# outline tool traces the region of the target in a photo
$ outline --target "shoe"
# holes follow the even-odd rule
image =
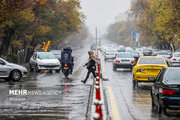
[[[85,84],[85,81],[81,80],[81,82]]]

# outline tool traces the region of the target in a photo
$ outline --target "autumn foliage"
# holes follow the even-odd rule
[[[79,11],[81,8],[79,0],[70,0],[66,1],[62,0],[1,0],[0,3],[0,56],[6,56],[8,50],[8,53],[17,53],[18,50],[24,50],[24,54],[27,62],[28,61],[35,48],[44,42],[51,41],[51,45],[55,47],[58,46],[63,46],[65,39],[72,33],[81,31],[81,24],[83,23],[85,16]]]
[[[141,44],[146,43],[154,45],[162,49],[170,49],[171,44],[172,45],[175,47],[179,47],[180,39],[180,1],[178,0],[135,0],[133,3],[132,7],[132,11],[134,14],[136,18],[136,20],[137,28],[140,30],[141,34]]]

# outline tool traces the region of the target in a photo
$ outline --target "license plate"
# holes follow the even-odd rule
[[[64,67],[64,69],[68,69],[68,67]]]
[[[158,70],[148,70],[147,68],[147,72],[158,72]]]

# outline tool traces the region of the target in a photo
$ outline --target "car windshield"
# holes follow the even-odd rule
[[[142,51],[147,52],[151,52],[151,50],[149,49],[145,49]]]
[[[180,74],[180,69],[171,69],[169,70],[168,70],[167,74],[166,74],[164,82],[167,84],[180,84],[180,76],[179,72]]]
[[[132,55],[127,53],[122,53],[124,54],[119,54],[118,53],[117,58],[133,58],[133,56]]]
[[[114,50],[110,49],[112,50],[107,50],[107,52],[116,52],[118,51]]]
[[[55,55],[61,55],[61,51],[57,51],[53,50],[55,51],[49,51]]]
[[[174,57],[180,57],[180,54],[174,54]]]
[[[56,58],[53,54],[48,52],[43,52],[45,53],[39,53],[38,56],[39,59],[56,59]]]
[[[137,57],[139,57],[140,56],[138,52],[131,52],[132,56]]]
[[[165,52],[159,52],[158,55],[169,55],[171,53]]]
[[[139,62],[139,64],[165,64],[164,60],[161,58],[141,58]]]

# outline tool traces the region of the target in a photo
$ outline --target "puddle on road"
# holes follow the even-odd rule
[[[27,95],[18,95],[20,96],[12,95],[8,95],[8,90],[6,94],[6,95],[3,96],[3,100],[0,104],[0,120],[11,120],[9,119],[16,120],[30,120],[34,119],[36,120],[41,119],[39,120],[45,119],[43,120],[56,119],[72,119],[76,118],[79,120],[84,120],[85,118],[85,114],[87,106],[90,88],[90,85],[77,84],[65,83],[66,84],[57,85],[53,87],[45,87],[37,88],[37,86],[33,86],[32,84],[25,86],[19,88],[24,89],[30,91],[42,91],[40,92],[47,91],[59,91],[58,95],[37,95],[39,94],[31,95],[33,94]],[[17,89],[19,89],[18,85],[16,85]]]

